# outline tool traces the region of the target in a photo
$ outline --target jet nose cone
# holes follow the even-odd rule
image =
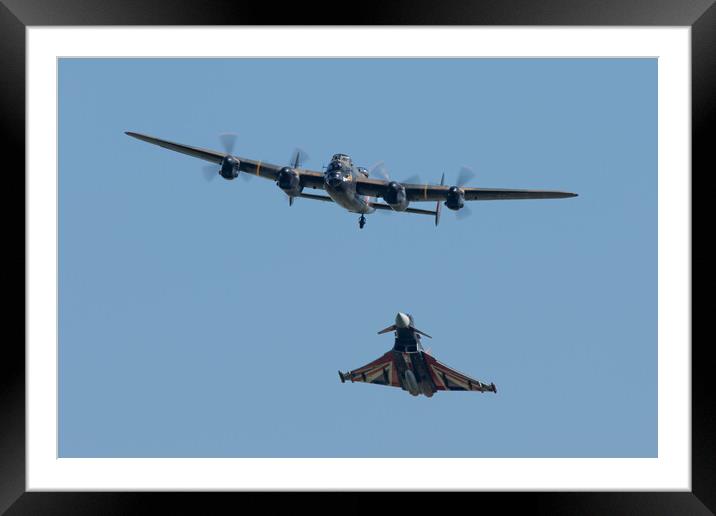
[[[410,326],[410,321],[409,316],[403,313],[399,312],[396,316],[395,321],[397,327],[402,328],[406,328]]]

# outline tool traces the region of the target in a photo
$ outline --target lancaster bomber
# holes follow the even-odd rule
[[[395,319],[395,323],[377,333],[382,334],[395,331],[395,341],[393,349],[374,361],[358,369],[347,372],[338,371],[341,382],[360,382],[397,387],[409,392],[413,396],[424,395],[431,398],[437,390],[492,392],[496,394],[497,390],[494,383],[486,384],[457,371],[436,360],[433,356],[424,350],[421,344],[421,336],[432,337],[414,327],[414,321],[411,315],[399,312]]]
[[[289,166],[282,166],[232,155],[234,137],[224,138],[225,153],[172,142],[143,134],[127,131],[127,135],[158,146],[204,160],[218,166],[208,171],[209,177],[219,176],[231,181],[242,173],[271,180],[287,195],[291,206],[296,197],[332,202],[351,212],[360,214],[359,227],[363,228],[366,222],[365,215],[380,210],[421,214],[433,216],[437,227],[440,219],[441,203],[449,209],[462,213],[468,212],[465,201],[488,200],[537,199],[574,197],[578,194],[562,191],[480,188],[463,186],[474,175],[468,168],[463,168],[453,186],[444,185],[444,173],[439,185],[393,181],[386,174],[383,179],[372,177],[368,169],[354,165],[351,157],[346,154],[334,154],[324,172],[316,171],[301,167],[306,154],[295,152]],[[434,211],[411,207],[410,203],[436,202]],[[327,196],[303,192],[306,188],[324,190]]]

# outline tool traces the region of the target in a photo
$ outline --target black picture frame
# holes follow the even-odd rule
[[[150,2],[107,0],[0,0],[0,114],[3,154],[8,165],[4,171],[5,196],[2,208],[5,222],[19,220],[18,209],[24,213],[25,185],[19,170],[25,169],[25,30],[27,26],[52,25],[399,25],[689,26],[692,32],[692,179],[716,171],[708,133],[716,118],[716,7],[713,0],[547,0],[459,1],[409,0],[325,5],[300,3],[285,4],[214,0],[154,0]],[[376,510],[375,493],[344,493],[322,494],[320,498],[306,493],[279,496],[269,493],[114,493],[25,492],[25,325],[20,336],[13,334],[4,342],[0,370],[0,511],[9,514],[106,514],[167,513],[171,505],[181,512],[216,513],[237,511],[236,503],[260,506],[264,513],[290,503],[291,511],[304,504],[340,513]],[[520,510],[543,514],[712,514],[716,509],[716,429],[708,343],[692,338],[692,492],[608,492],[450,493],[481,512],[497,505],[501,512]],[[5,224],[6,241],[5,256],[11,258],[2,270],[5,280],[20,278],[15,269],[25,269],[25,226]],[[5,312],[9,328],[19,328],[25,304],[12,303]],[[424,503],[423,494],[401,496],[400,506],[413,510]],[[382,496],[378,506],[390,511],[394,502]],[[23,206],[14,206],[9,200],[22,199]]]

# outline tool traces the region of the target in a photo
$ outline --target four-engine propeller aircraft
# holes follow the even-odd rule
[[[437,390],[493,392],[497,392],[494,382],[488,385],[465,375],[439,362],[424,350],[420,341],[421,336],[432,337],[414,327],[413,316],[399,312],[395,319],[395,324],[382,330],[378,334],[395,331],[395,341],[393,349],[374,361],[358,369],[347,372],[339,372],[341,383],[346,381],[370,383],[403,388],[413,396],[424,395],[430,398]]]
[[[465,210],[465,201],[488,200],[565,198],[578,195],[570,192],[539,190],[479,188],[463,186],[470,174],[462,174],[454,186],[444,185],[444,173],[440,185],[404,183],[370,177],[367,169],[353,165],[351,157],[345,154],[334,154],[324,173],[301,167],[302,153],[296,153],[290,166],[281,166],[232,155],[228,144],[225,153],[176,143],[135,132],[125,133],[140,140],[216,164],[219,168],[214,172],[228,180],[234,180],[241,172],[272,180],[288,195],[290,205],[296,197],[333,202],[349,211],[360,214],[359,227],[363,228],[366,222],[365,215],[381,210],[422,214],[434,216],[435,226],[439,224],[441,202],[451,210]],[[436,201],[435,211],[409,207],[411,202]],[[305,188],[325,190],[328,195],[318,195],[304,192]],[[386,203],[377,202],[374,198],[382,198]]]

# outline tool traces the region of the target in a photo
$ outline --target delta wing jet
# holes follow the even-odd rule
[[[374,361],[353,371],[339,373],[341,382],[351,381],[398,387],[415,396],[422,394],[431,398],[435,392],[443,390],[460,391],[497,392],[494,382],[487,384],[459,372],[440,362],[422,348],[420,336],[432,337],[414,327],[413,316],[403,313],[398,313],[394,324],[377,333],[382,334],[395,331],[395,340],[393,349]]]

